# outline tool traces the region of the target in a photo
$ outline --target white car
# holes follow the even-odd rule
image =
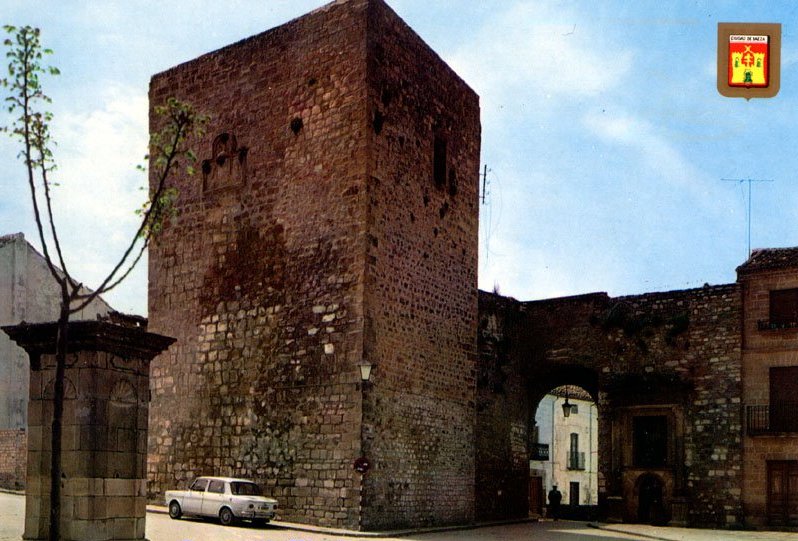
[[[184,515],[208,517],[218,517],[222,524],[229,525],[240,519],[252,520],[256,524],[264,524],[275,517],[278,503],[275,499],[263,497],[261,488],[251,480],[223,477],[198,477],[187,490],[178,490],[166,491],[165,500],[171,519],[177,519]]]

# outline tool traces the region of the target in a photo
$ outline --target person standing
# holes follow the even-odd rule
[[[552,519],[556,521],[560,518],[559,517],[560,506],[562,499],[562,493],[558,489],[557,485],[553,485],[552,489],[548,492],[549,510]]]

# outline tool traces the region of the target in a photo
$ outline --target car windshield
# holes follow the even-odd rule
[[[231,482],[231,490],[234,495],[254,495],[259,496],[263,494],[261,487],[254,483],[250,482]]]
[[[202,478],[197,478],[190,487],[190,490],[195,491],[205,491],[208,483],[208,479]]]

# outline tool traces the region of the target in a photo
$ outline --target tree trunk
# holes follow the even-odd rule
[[[66,283],[63,283],[61,308],[58,323],[57,347],[56,352],[56,371],[54,385],[53,418],[51,436],[51,465],[50,488],[50,516],[49,541],[60,541],[61,514],[61,491],[62,465],[61,461],[62,449],[62,434],[64,399],[64,387],[65,371],[68,337],[70,299],[67,290]]]

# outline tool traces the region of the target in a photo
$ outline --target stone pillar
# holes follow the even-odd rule
[[[120,324],[105,321],[82,321],[69,323],[69,350],[65,375],[65,392],[62,443],[62,483],[61,531],[63,540],[143,540],[145,535],[147,442],[150,360],[175,341],[171,338],[146,332],[142,318],[116,318]],[[57,323],[2,327],[4,331],[27,352],[30,358],[30,390],[28,410],[28,452],[26,508],[24,539],[47,540],[49,530],[51,437]]]

